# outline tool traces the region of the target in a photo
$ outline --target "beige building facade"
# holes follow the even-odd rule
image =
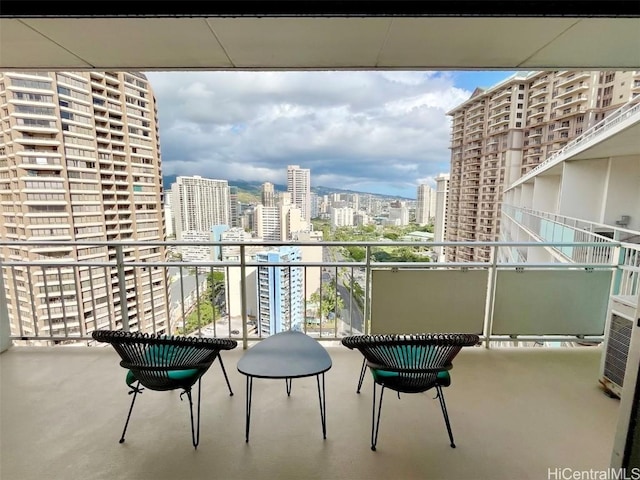
[[[95,329],[122,328],[124,319],[131,331],[167,332],[167,285],[163,271],[126,267],[123,275],[114,267],[73,267],[78,262],[165,261],[164,246],[144,246],[144,241],[165,241],[165,231],[161,189],[162,178],[156,105],[153,93],[145,75],[133,72],[32,72],[0,72],[0,120],[2,124],[0,148],[0,238],[9,241],[44,241],[43,245],[0,246],[0,256],[4,261],[29,262],[39,261],[60,262],[60,267],[42,268],[17,265],[3,269],[12,333],[49,335],[53,339],[85,334]],[[88,242],[81,246],[53,244],[52,240]],[[93,245],[89,242],[119,242],[139,242],[117,248],[114,243]],[[23,329],[18,332],[19,318]]]
[[[640,71],[539,71],[535,72],[520,72],[486,90],[478,88],[467,101],[447,113],[452,118],[450,182],[446,241],[494,241],[498,239],[503,190],[546,159],[562,149],[565,145],[640,93]],[[452,261],[489,261],[490,252],[488,247],[459,246],[447,248],[447,260]]]

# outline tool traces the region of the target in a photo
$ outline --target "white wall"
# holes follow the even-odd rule
[[[522,184],[513,189],[513,191],[511,203],[513,206],[520,207],[521,205],[520,201],[522,188]]]
[[[507,150],[505,158],[505,185],[508,186],[517,180],[522,176],[521,172],[522,162],[522,150]],[[522,145],[522,132],[513,132],[514,134],[513,140],[517,139],[517,145]]]
[[[606,194],[606,202],[601,223],[603,223],[615,226],[615,221],[619,219],[621,215],[630,215],[630,224],[623,228],[634,230],[640,230],[640,155],[635,156],[619,157],[612,158],[608,186]]]
[[[569,162],[564,162],[563,169],[563,178],[560,195],[560,203],[559,214],[595,222],[600,221],[604,192],[608,169],[608,159],[594,159]]]
[[[533,183],[523,183],[521,186],[520,207],[525,208],[532,208],[534,191],[534,187]]]
[[[231,317],[240,317],[242,314],[242,299],[241,276],[241,267],[230,267],[228,270],[228,298],[227,311]],[[246,267],[245,271],[246,275],[247,303],[247,316],[257,316],[257,304],[256,267]],[[248,258],[247,261],[253,261]]]
[[[557,213],[558,209],[558,203],[561,181],[561,175],[553,175],[546,176],[540,175],[535,178],[532,207],[533,210],[553,213]]]

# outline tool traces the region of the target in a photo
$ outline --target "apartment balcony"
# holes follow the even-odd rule
[[[493,119],[496,117],[506,113],[508,114],[511,110],[508,108],[494,108],[496,109],[491,109],[490,112],[489,119]]]
[[[541,95],[545,95],[548,91],[549,90],[546,87],[542,88],[534,89],[530,94],[530,98],[534,98],[539,96]]]
[[[532,112],[528,115],[531,119],[543,117],[545,114],[546,113],[544,108],[540,109],[537,110],[539,111]]]
[[[583,92],[588,90],[589,89],[589,85],[585,84],[580,84],[582,85],[574,85],[566,87],[563,91],[559,92],[555,95],[555,98],[564,98],[573,94]]]
[[[509,96],[512,92],[510,87],[506,88],[499,92],[491,96],[491,100],[494,102],[501,100]]]
[[[554,119],[558,120],[578,114],[586,112],[586,107],[578,105],[574,107],[570,106],[578,102],[574,101],[569,104],[556,107],[556,111],[552,114]]]
[[[507,118],[503,118],[497,121],[492,124],[492,128],[496,128],[500,126],[504,126],[506,128],[508,125],[510,121],[510,119],[508,115]]]
[[[538,106],[536,105],[546,104],[547,102],[547,101],[546,97],[542,96],[544,97],[535,98],[531,103],[530,106],[533,107]]]
[[[578,95],[574,97],[570,97],[564,100],[564,102],[556,107],[557,110],[561,110],[567,107],[567,106],[571,106],[588,100],[588,97],[585,95]]]
[[[568,71],[558,72],[557,76],[562,78],[555,87],[561,88],[578,81],[581,80],[583,81],[588,79],[591,77],[591,73],[587,71],[580,71],[576,72]]]

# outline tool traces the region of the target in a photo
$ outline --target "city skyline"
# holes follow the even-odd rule
[[[148,76],[156,94],[162,143],[164,175],[201,175],[209,178],[286,184],[286,165],[299,164],[314,171],[312,186],[332,187],[375,194],[415,198],[417,185],[426,183],[435,188],[435,177],[449,171],[448,141],[450,122],[445,113],[468,98],[476,87],[489,87],[509,77],[512,71],[330,72],[149,72]]]

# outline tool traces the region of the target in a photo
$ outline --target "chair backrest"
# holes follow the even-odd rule
[[[138,380],[147,388],[159,390],[181,387],[186,388],[193,384],[213,363],[221,350],[231,350],[237,346],[237,341],[229,339],[199,338],[176,336],[169,336],[117,331],[94,331],[91,336],[97,341],[111,344],[122,359],[120,365],[125,368],[130,369]],[[184,375],[177,378],[168,372],[195,370],[192,375]]]
[[[366,359],[371,367],[383,369],[392,372],[417,373],[433,373],[451,368],[452,361],[463,347],[476,345],[480,340],[478,335],[472,334],[411,334],[409,335],[359,335],[343,338],[341,343],[351,349],[358,349]]]

